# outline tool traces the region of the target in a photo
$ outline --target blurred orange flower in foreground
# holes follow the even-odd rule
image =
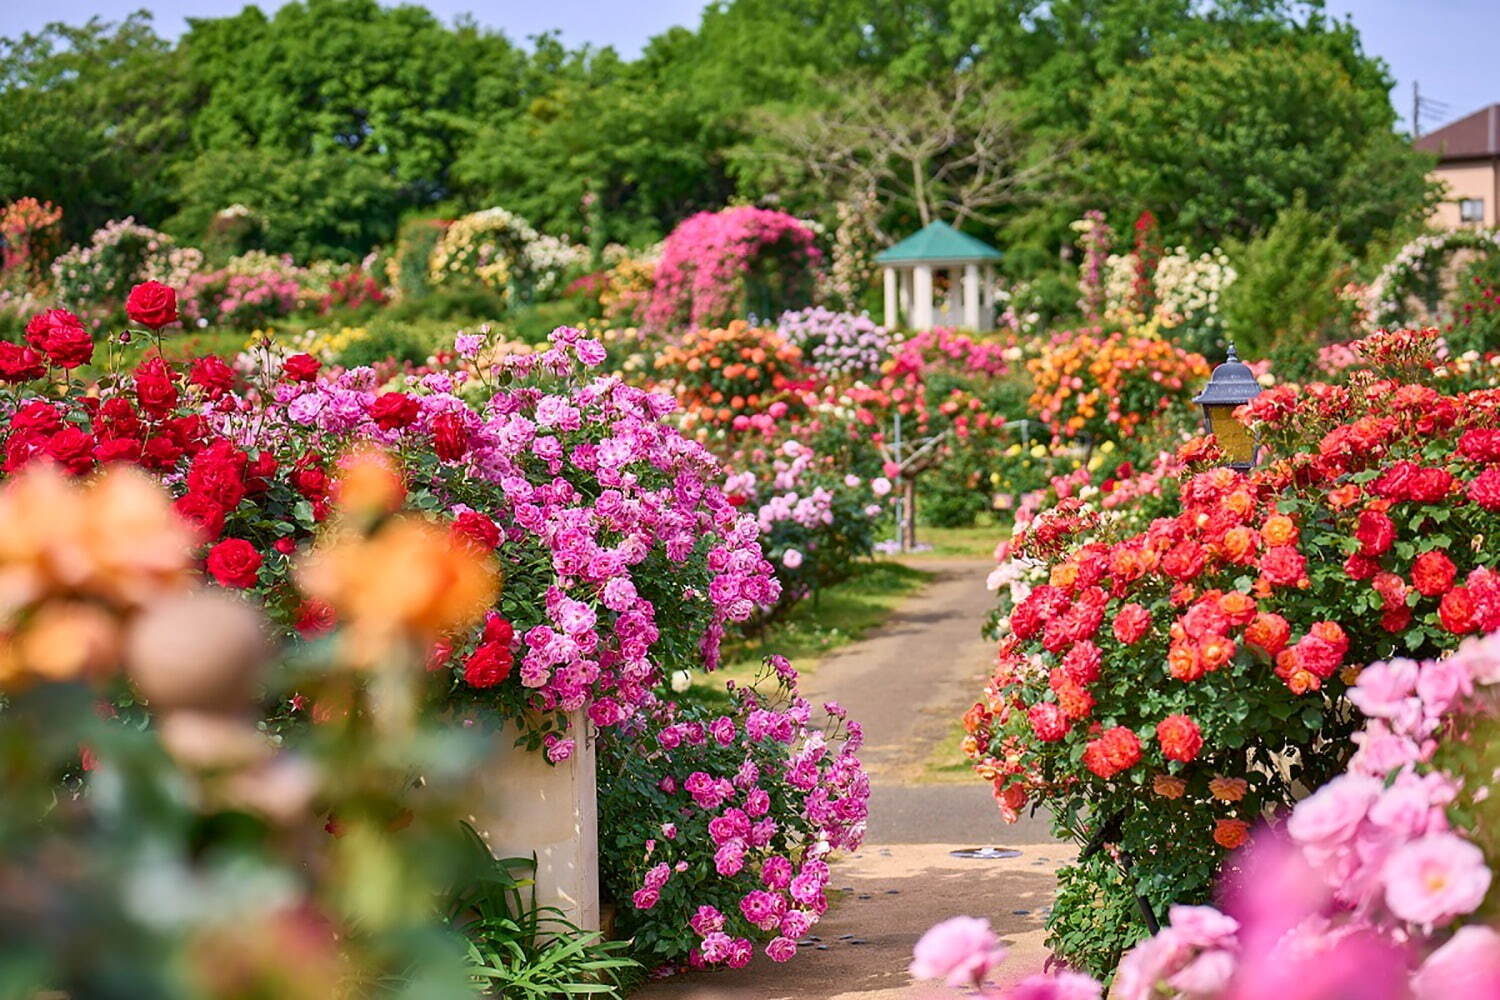
[[[174,512],[165,493],[142,473],[116,466],[96,479],[80,483],[50,466],[38,465],[0,486],[0,679],[0,687],[37,680],[64,681],[111,672],[117,665],[124,616],[159,596],[184,589],[192,579],[191,556],[194,540],[191,527]]]
[[[394,643],[407,639],[424,643],[474,623],[498,597],[501,577],[495,563],[432,522],[413,517],[394,517],[366,538],[338,532],[311,552],[298,569],[298,580],[306,595],[328,602],[347,629],[351,658],[367,665],[381,658]]]

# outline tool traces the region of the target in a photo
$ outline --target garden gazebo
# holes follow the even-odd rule
[[[981,331],[994,327],[994,263],[1002,257],[1000,251],[937,220],[875,256],[884,273],[884,324],[889,328],[902,326],[919,331],[937,326],[958,326]]]

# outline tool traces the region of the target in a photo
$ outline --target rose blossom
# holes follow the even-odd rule
[[[1006,954],[988,920],[963,916],[958,916],[942,922],[929,929],[916,944],[908,971],[915,979],[940,980],[952,988],[981,985]]]
[[[1397,849],[1386,862],[1383,874],[1386,902],[1392,913],[1404,920],[1421,925],[1441,925],[1456,916],[1473,912],[1482,902],[1491,882],[1491,873],[1479,848],[1455,834],[1443,832],[1428,834]]]

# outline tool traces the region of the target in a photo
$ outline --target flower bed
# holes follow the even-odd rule
[[[1164,515],[1152,493],[1143,514],[1128,503],[1106,510],[1099,494],[1071,496],[1018,532],[1009,555],[1021,558],[1001,599],[999,665],[984,698],[966,717],[968,751],[1010,816],[1029,801],[1048,806],[1062,832],[1086,842],[1102,830],[1134,864],[1132,883],[1162,912],[1168,902],[1203,900],[1223,854],[1241,845],[1255,816],[1295,801],[1298,786],[1317,787],[1342,769],[1355,723],[1345,693],[1361,666],[1394,654],[1437,656],[1471,632],[1500,626],[1500,581],[1490,549],[1472,542],[1500,531],[1500,392],[1491,390],[1448,396],[1431,387],[1363,376],[1344,386],[1277,387],[1246,408],[1244,417],[1270,453],[1250,477],[1212,466],[1217,456],[1210,441],[1185,447],[1180,470],[1166,467],[1181,506]],[[1103,972],[1112,958],[1088,951],[1089,892],[1074,906],[1058,906],[1051,925],[1066,957]],[[1371,345],[1376,355],[1408,350],[1413,337]],[[1084,870],[1063,871],[1065,892]]]
[[[724,431],[746,430],[754,418],[766,417],[778,422],[804,409],[802,394],[816,386],[815,376],[803,362],[800,350],[782,340],[774,330],[750,326],[745,320],[735,320],[724,328],[692,330],[683,336],[680,343],[667,346],[655,359],[654,368],[658,378],[675,388],[677,396],[692,424]]]

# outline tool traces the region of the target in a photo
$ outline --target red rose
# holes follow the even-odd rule
[[[406,394],[395,392],[386,392],[377,397],[370,410],[371,419],[384,430],[396,430],[410,425],[416,418],[420,409],[416,400]]]
[[[1459,586],[1449,590],[1443,597],[1438,608],[1439,620],[1444,628],[1457,635],[1463,635],[1474,631],[1478,625],[1477,617],[1478,609],[1472,594],[1467,587]]]
[[[262,562],[262,556],[247,540],[231,538],[220,542],[211,549],[206,560],[206,569],[221,586],[236,588],[247,588],[255,585]]]
[[[224,527],[224,507],[214,499],[202,494],[190,492],[174,502],[174,507],[180,517],[197,527],[200,531],[202,540],[211,540],[219,537]]]
[[[1427,503],[1435,503],[1445,498],[1451,490],[1454,482],[1452,475],[1445,469],[1436,467],[1419,469],[1412,477],[1408,491],[1409,498],[1415,501]]]
[[[1042,702],[1030,707],[1027,712],[1027,718],[1033,732],[1040,741],[1053,742],[1064,739],[1070,723],[1063,712],[1055,702]]]
[[[1259,613],[1245,630],[1244,639],[1247,644],[1257,647],[1274,657],[1284,649],[1290,637],[1290,624],[1281,616],[1274,613]]]
[[[1106,780],[1136,764],[1141,758],[1139,739],[1133,731],[1123,726],[1117,726],[1105,731],[1099,738],[1088,742],[1083,755],[1083,762],[1088,769],[1101,778]]]
[[[494,611],[487,612],[482,637],[482,642],[494,642],[509,646],[514,638],[514,628],[511,622]]]
[[[1396,527],[1390,517],[1381,511],[1367,509],[1360,513],[1355,535],[1361,546],[1360,554],[1369,557],[1379,556],[1390,548],[1396,537]]]
[[[193,458],[187,477],[189,492],[201,494],[215,501],[227,512],[237,507],[246,495],[244,473],[249,457],[229,442],[222,440],[201,451]]]
[[[0,381],[19,383],[29,381],[40,377],[45,374],[46,368],[42,355],[32,348],[5,341],[0,341]]]
[[[1207,555],[1204,549],[1194,541],[1186,540],[1179,543],[1166,553],[1161,562],[1162,571],[1174,579],[1185,581],[1193,579],[1201,573],[1206,562]]]
[[[1161,720],[1156,727],[1156,735],[1164,754],[1168,759],[1186,763],[1196,758],[1203,745],[1203,739],[1198,725],[1188,716],[1176,713]]]
[[[95,460],[102,465],[114,462],[139,463],[142,453],[141,441],[131,438],[114,438],[102,440],[96,445],[94,451]]]
[[[140,364],[134,372],[136,399],[142,410],[156,418],[161,418],[178,404],[178,395],[171,370],[160,357],[152,357]]]
[[[303,496],[310,500],[321,500],[327,497],[331,482],[326,472],[319,464],[320,458],[314,455],[303,455],[297,462],[290,477],[293,487]]]
[[[1116,615],[1113,625],[1113,633],[1118,641],[1126,645],[1131,645],[1140,640],[1151,628],[1151,615],[1145,607],[1137,603],[1129,603],[1120,608]]]
[[[56,407],[41,400],[32,400],[17,409],[10,419],[10,428],[12,432],[49,435],[61,429],[63,425],[62,417]]]
[[[1373,589],[1381,596],[1384,609],[1388,611],[1396,608],[1405,607],[1406,593],[1406,585],[1404,579],[1395,573],[1383,572],[1376,575],[1372,583]]]
[[[75,475],[84,475],[94,468],[93,454],[95,442],[91,435],[74,426],[69,425],[54,434],[48,439],[44,449],[47,456],[67,471]]]
[[[206,418],[200,414],[192,414],[171,419],[167,423],[167,431],[176,443],[188,454],[195,455],[207,444],[216,439],[207,423]]]
[[[1380,563],[1372,557],[1356,552],[1349,555],[1342,566],[1351,580],[1365,580],[1370,578],[1380,571]]]
[[[1461,456],[1475,461],[1488,462],[1500,461],[1500,429],[1489,428],[1467,430],[1461,436],[1458,443],[1458,452]]]
[[[334,610],[326,601],[316,598],[308,598],[299,605],[294,627],[303,639],[310,639],[331,631],[336,621]]]
[[[232,388],[235,380],[235,373],[227,364],[217,357],[210,356],[197,359],[191,366],[188,377],[188,382],[201,388],[209,398],[216,399]]]
[[[484,642],[465,661],[463,673],[465,682],[474,688],[485,688],[492,687],[504,681],[510,674],[513,664],[513,655],[508,646],[497,642]]]
[[[1500,469],[1487,469],[1468,484],[1466,492],[1469,499],[1480,506],[1491,511],[1500,510]]]
[[[279,464],[273,453],[262,449],[248,466],[245,471],[245,483],[248,494],[255,495],[265,492],[269,487],[270,481],[278,469]]]
[[[1400,633],[1405,631],[1410,624],[1413,616],[1410,608],[1403,605],[1395,608],[1388,608],[1382,612],[1381,621],[1382,628],[1391,633]]]
[[[321,362],[316,358],[306,353],[289,356],[282,364],[282,375],[289,380],[306,382],[315,380],[321,369]]]
[[[453,652],[452,643],[446,639],[440,639],[433,645],[429,651],[425,666],[427,671],[431,672],[439,670],[446,666]]]
[[[133,287],[126,300],[126,313],[129,320],[156,331],[178,320],[177,303],[177,294],[171,287],[155,281],[149,281]]]
[[[128,400],[123,397],[116,396],[103,401],[94,420],[94,429],[97,436],[108,438],[140,438],[144,430],[134,409]]]
[[[142,455],[142,464],[149,468],[160,471],[165,471],[174,468],[184,453],[183,449],[167,435],[152,437],[145,445]]]
[[[1367,486],[1369,491],[1379,497],[1396,500],[1407,499],[1412,479],[1419,468],[1410,460],[1402,460],[1393,464]]]
[[[467,429],[461,416],[451,412],[442,412],[432,419],[432,428],[434,449],[439,458],[448,461],[455,461],[463,458],[469,447],[469,437]]]
[[[500,544],[500,531],[491,519],[482,513],[471,511],[465,511],[457,516],[450,529],[455,536],[471,541],[482,550],[486,552],[493,550]]]
[[[1436,597],[1448,592],[1456,575],[1456,568],[1452,561],[1440,550],[1434,549],[1419,555],[1413,563],[1411,571],[1413,584],[1420,593],[1428,597]]]
[[[41,348],[54,365],[66,369],[75,368],[91,360],[94,346],[92,339],[83,326],[73,316],[74,324],[54,323],[45,333],[45,342]],[[63,311],[53,309],[54,313]]]
[[[25,328],[25,343],[38,352],[46,353],[54,333],[58,330],[69,328],[83,329],[83,322],[78,316],[66,310],[60,309],[50,309],[31,317]]]

